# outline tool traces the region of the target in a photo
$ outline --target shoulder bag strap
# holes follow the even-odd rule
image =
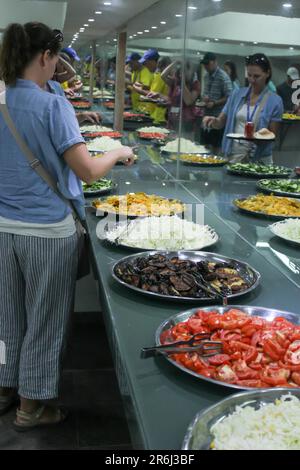
[[[254,126],[256,132],[258,125],[258,123],[260,118],[261,112],[267,101],[271,93],[268,90],[264,95],[262,100],[261,101],[254,118]]]

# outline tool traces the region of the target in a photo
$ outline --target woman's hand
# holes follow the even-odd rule
[[[212,116],[205,116],[203,119],[202,123],[202,127],[205,128],[213,128],[215,123],[217,122],[217,118]]]
[[[134,162],[134,156],[132,148],[127,146],[125,146],[119,149],[116,149],[117,157],[117,161],[121,161],[123,164],[127,166],[131,166]]]
[[[78,121],[81,125],[81,123],[87,121],[93,124],[99,124],[102,118],[100,114],[96,112],[93,112],[87,111],[85,112],[80,112],[76,114]]]

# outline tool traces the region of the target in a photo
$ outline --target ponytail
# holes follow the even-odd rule
[[[0,54],[0,78],[4,81],[6,85],[15,85],[17,79],[22,77],[25,69],[36,56],[38,53],[49,49],[52,54],[58,54],[60,47],[60,40],[53,37],[53,31],[47,26],[41,23],[33,22],[23,25],[16,23],[10,24],[4,33]]]

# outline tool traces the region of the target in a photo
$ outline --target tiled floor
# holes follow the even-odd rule
[[[71,330],[66,350],[61,384],[60,403],[69,409],[70,414],[66,422],[56,427],[41,428],[25,433],[17,433],[11,426],[15,413],[14,409],[0,419],[0,450],[9,449],[119,449],[131,449],[130,438],[111,358],[103,324],[99,313],[73,313]]]

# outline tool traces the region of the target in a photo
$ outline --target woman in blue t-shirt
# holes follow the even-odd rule
[[[277,136],[283,112],[283,104],[281,99],[277,94],[273,93],[269,90],[268,85],[272,76],[272,69],[269,59],[263,54],[255,54],[246,58],[247,75],[249,83],[249,87],[244,87],[233,91],[226,104],[221,114],[217,117],[205,117],[202,124],[208,128],[219,129],[225,128],[224,136],[222,144],[222,150],[225,156],[229,157],[231,161],[261,160],[265,163],[272,163],[272,157],[273,141],[251,141],[233,140],[225,137],[231,133],[244,135],[245,126],[247,122],[253,122],[255,127],[255,132],[266,128]]]
[[[55,424],[64,420],[66,415],[61,409],[42,405],[40,401],[57,398],[61,353],[75,288],[78,254],[78,241],[71,209],[32,168],[16,142],[0,111],[0,344],[5,346],[5,364],[0,366],[0,414],[6,412],[16,400],[18,391],[20,403],[14,425],[17,430],[26,430],[45,424]],[[132,150],[128,147],[108,152],[100,159],[91,158],[81,134],[73,108],[64,97],[44,92],[45,86],[54,73],[63,36],[60,31],[50,29],[42,23],[28,23],[23,26],[19,24],[11,24],[4,33],[0,56],[1,79],[5,82],[6,92],[0,95],[0,103],[6,103],[9,114],[23,140],[57,184],[58,189],[65,199],[71,200],[78,214],[84,219],[84,203],[81,180],[90,183],[102,177],[120,160],[130,166],[133,162]]]

